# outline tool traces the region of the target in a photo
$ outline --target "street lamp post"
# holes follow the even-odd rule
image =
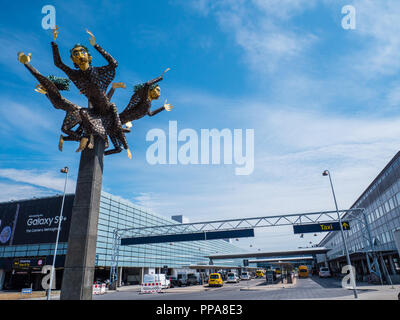
[[[67,175],[65,176],[64,191],[62,200],[62,204],[59,217],[57,234],[53,258],[52,269],[51,267],[50,281],[49,288],[47,294],[47,300],[50,300],[51,291],[53,282],[53,277],[55,265],[56,256],[58,244],[62,218],[63,212],[64,202],[65,198],[67,181],[68,177],[68,167],[65,167],[60,170],[61,173],[65,173]]]
[[[350,271],[351,277],[353,283],[353,287],[354,297],[358,298],[355,281],[355,276],[353,273],[351,262],[347,246],[345,239],[342,223],[338,208],[338,207],[335,194],[331,177],[329,170],[325,170],[322,174],[324,176],[328,176],[329,178],[333,196],[336,209],[339,221],[342,238],[345,250],[346,257],[347,263],[350,267]]]

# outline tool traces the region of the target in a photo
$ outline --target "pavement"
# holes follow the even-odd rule
[[[291,284],[283,283],[267,284],[259,280],[246,282],[242,281],[238,284],[233,284],[225,285],[223,288],[235,289],[237,293],[244,292],[240,295],[243,299],[254,300],[261,299],[282,300],[360,300],[398,300],[398,296],[400,292],[400,285],[372,285],[365,283],[358,283],[357,286],[358,299],[354,298],[353,290],[349,289],[342,289],[340,280],[332,279],[320,279],[316,277],[305,279],[297,279]],[[153,298],[153,295],[139,294],[141,289],[141,285],[130,285],[117,288],[117,290],[109,290],[103,295],[93,295],[93,300],[102,299],[100,300],[117,299],[123,292],[126,298],[133,300],[140,297],[140,299]],[[186,295],[187,299],[191,299],[191,293],[195,300],[199,294],[203,296],[208,290],[211,295],[217,294],[219,290],[215,288],[210,288],[207,284],[192,286],[170,288],[164,291],[168,293],[168,297]],[[46,300],[46,291],[35,291],[31,294],[22,294],[19,292],[0,292],[0,300],[18,300],[22,299],[37,300]],[[60,291],[52,291],[51,300],[60,300]],[[219,296],[214,296],[217,300]]]

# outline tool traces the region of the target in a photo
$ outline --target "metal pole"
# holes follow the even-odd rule
[[[329,171],[329,170],[324,171],[327,172],[329,177],[331,187],[335,204],[336,209],[339,221],[342,238],[345,250],[346,257],[347,263],[350,267],[351,266],[351,262],[345,239],[342,223],[338,208],[338,207],[334,190],[330,172]],[[353,291],[354,293],[354,297],[357,298],[358,298],[357,292],[355,284],[355,275],[353,274],[352,267],[350,270],[350,273],[353,279],[354,283]]]
[[[61,172],[66,174],[64,186],[64,191],[62,200],[62,204],[59,217],[57,234],[53,259],[53,260],[50,277],[50,283],[49,288],[47,294],[47,300],[50,300],[51,291],[52,287],[53,277],[55,265],[56,256],[59,238],[60,229],[61,225],[63,211],[65,196],[66,192],[66,188],[68,176],[68,167],[64,167],[61,171]]]

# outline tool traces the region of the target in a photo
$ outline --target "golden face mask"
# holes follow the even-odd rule
[[[72,61],[82,69],[85,70],[89,67],[89,64],[91,60],[91,55],[90,57],[86,49],[82,47],[77,47],[75,48],[74,48],[71,54],[71,57]]]
[[[156,86],[155,88],[150,91],[150,95],[152,99],[157,99],[159,98],[161,94],[161,90],[159,86]]]

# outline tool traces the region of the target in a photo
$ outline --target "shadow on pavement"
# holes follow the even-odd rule
[[[318,276],[314,276],[309,278],[324,288],[329,289],[333,289],[342,288],[341,283],[341,279],[333,278],[319,278]],[[358,287],[357,285],[357,291],[368,292],[377,291],[379,290],[373,289],[363,289],[362,287]]]

